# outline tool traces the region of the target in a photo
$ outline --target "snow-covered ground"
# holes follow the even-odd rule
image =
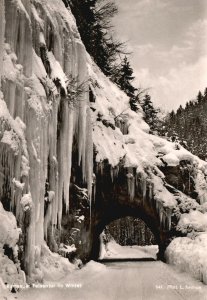
[[[59,299],[64,300],[118,300],[166,300],[206,300],[207,291],[207,287],[201,283],[191,278],[185,273],[181,273],[169,266],[159,261],[151,262],[126,262],[112,263],[104,265],[91,261],[82,269],[74,272],[63,278],[58,282],[50,282],[50,286],[46,287],[47,281],[44,286],[38,285],[31,289],[27,289],[16,295],[18,300],[55,300]]]
[[[120,262],[103,264],[92,261],[85,265],[82,269],[72,268],[66,259],[59,260],[58,255],[54,255],[45,247],[45,252],[41,263],[44,274],[44,279],[42,283],[33,283],[31,287],[26,285],[16,294],[8,294],[7,289],[2,289],[0,300],[12,300],[16,299],[23,300],[54,300],[59,299],[64,300],[68,299],[73,300],[127,300],[160,300],[164,299],[173,300],[196,300],[207,300],[207,286],[189,276],[189,275],[159,261]],[[108,250],[105,254],[104,258],[108,258],[110,253],[110,258],[136,258],[155,257],[157,250],[157,246],[147,246],[143,247],[135,246],[131,247],[118,245],[115,241],[111,241],[108,245]]]
[[[102,250],[101,252],[100,259],[125,259],[129,258],[134,259],[138,259],[151,258],[156,260],[156,254],[158,251],[158,247],[157,245],[141,246],[121,246],[118,244],[113,240],[112,240],[105,246],[107,247],[102,246]]]

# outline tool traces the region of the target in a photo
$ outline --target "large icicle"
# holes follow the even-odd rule
[[[135,194],[135,179],[132,173],[128,173],[127,176],[128,192],[129,195],[130,197],[131,202],[134,198]]]
[[[0,0],[0,89],[1,87],[1,80],[3,65],[3,58],[4,42],[4,37],[5,21],[5,13],[4,0]]]

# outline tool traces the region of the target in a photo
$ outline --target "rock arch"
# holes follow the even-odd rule
[[[91,259],[98,259],[100,247],[100,236],[106,225],[117,219],[129,216],[141,219],[149,228],[155,237],[156,240],[159,247],[158,259],[164,260],[164,253],[167,246],[175,234],[176,236],[175,227],[175,222],[171,227],[171,213],[168,217],[168,207],[163,212],[166,218],[160,217],[160,209],[157,205],[157,203],[150,194],[150,186],[146,183],[146,190],[144,194],[140,187],[135,187],[134,197],[132,198],[130,194],[128,172],[127,168],[121,167],[116,176],[112,177],[111,174],[111,167],[106,163],[101,171],[96,173],[96,197],[93,209],[92,224],[93,224],[92,233],[92,242]]]

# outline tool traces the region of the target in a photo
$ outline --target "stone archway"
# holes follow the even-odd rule
[[[116,177],[112,179],[111,174],[110,166],[106,163],[103,169],[96,174],[96,197],[93,209],[92,224],[92,248],[90,258],[93,259],[98,259],[100,247],[100,241],[99,237],[106,225],[117,219],[129,216],[141,219],[149,228],[153,234],[159,247],[158,259],[165,260],[164,255],[165,250],[169,243],[175,233],[174,227],[169,225],[169,220],[166,218],[164,223],[160,221],[160,217],[155,200],[150,197],[150,191],[148,186],[146,189],[146,193],[144,199],[142,194],[137,188],[134,198],[132,199],[129,193],[128,189],[127,168],[120,168]]]
[[[160,229],[158,218],[153,218],[150,216],[143,210],[139,208],[124,206],[111,206],[111,210],[105,211],[105,215],[103,214],[101,219],[96,219],[96,225],[94,226],[92,242],[92,248],[91,259],[97,260],[99,256],[100,246],[100,235],[108,224],[115,220],[129,216],[142,220],[152,232],[156,240],[159,247],[158,259],[164,260],[164,253],[167,246],[172,235],[170,231]],[[113,212],[116,210],[116,213]]]

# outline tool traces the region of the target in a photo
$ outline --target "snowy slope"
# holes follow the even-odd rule
[[[88,57],[88,63],[89,73],[96,99],[96,103],[90,105],[94,108],[93,119],[93,140],[97,151],[96,162],[101,162],[106,158],[114,169],[118,165],[121,160],[124,160],[124,164],[126,168],[137,168],[137,173],[140,173],[147,177],[151,175],[157,197],[166,206],[175,206],[176,202],[167,190],[163,186],[162,180],[164,176],[158,168],[163,165],[163,160],[169,166],[177,166],[183,160],[188,160],[192,165],[196,171],[195,181],[196,187],[201,203],[207,202],[207,184],[205,178],[207,174],[207,163],[195,156],[181,146],[177,150],[177,145],[159,137],[148,134],[149,130],[148,125],[144,122],[141,107],[138,114],[130,110],[128,97],[121,91],[107,78],[103,75],[95,64]]]

